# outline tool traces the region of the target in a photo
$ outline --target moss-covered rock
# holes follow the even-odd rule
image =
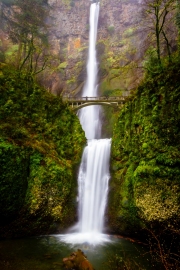
[[[144,83],[138,88],[136,92],[129,100],[120,113],[114,129],[112,144],[112,158],[111,162],[112,178],[110,186],[109,205],[108,209],[110,226],[113,231],[127,233],[132,233],[144,226],[143,223],[147,224],[154,223],[165,224],[171,227],[177,225],[180,218],[180,210],[179,206],[180,198],[180,156],[179,152],[180,148],[180,112],[179,108],[180,94],[180,85],[179,81],[180,71],[180,65],[177,63],[168,66],[159,74],[147,77]]]
[[[59,97],[54,96],[38,86],[35,82],[29,81],[26,77],[10,67],[5,66],[1,69],[0,86],[1,99],[0,102],[0,160],[1,164],[0,173],[0,213],[1,217],[0,228],[0,236],[18,236],[49,232],[56,229],[65,227],[76,219],[76,214],[76,169],[80,162],[83,146],[86,141],[82,128],[77,117]]]

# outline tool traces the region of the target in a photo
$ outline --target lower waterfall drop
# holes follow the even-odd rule
[[[109,170],[109,161],[110,153],[111,139],[103,139],[97,140],[89,140],[87,145],[84,151],[80,168],[78,180],[79,192],[79,233],[89,233],[92,237],[92,234],[102,233],[103,229],[104,221],[104,216],[107,199],[108,187],[109,177],[110,179]]]

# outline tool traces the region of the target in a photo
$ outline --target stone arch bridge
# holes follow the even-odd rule
[[[73,109],[75,111],[76,111],[84,107],[93,105],[97,105],[110,106],[114,108],[118,108],[118,107],[126,102],[126,97],[124,96],[119,96],[111,97],[113,96],[107,97],[108,96],[92,97],[74,97],[68,96],[70,97],[63,97],[63,101],[67,102]]]

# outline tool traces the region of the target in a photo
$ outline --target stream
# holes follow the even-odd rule
[[[69,244],[62,241],[61,235],[51,235],[47,236],[34,237],[23,239],[5,240],[0,242],[0,269],[5,270],[9,269],[16,270],[50,270],[55,269],[59,270],[64,269],[62,265],[62,259],[70,255],[75,250],[79,248],[83,251],[96,270],[119,270],[123,269],[140,270],[161,269],[159,265],[154,266],[151,262],[151,259],[145,248],[141,245],[137,244],[125,239],[114,236],[109,236],[109,241],[99,245],[89,245],[88,243],[78,244]]]

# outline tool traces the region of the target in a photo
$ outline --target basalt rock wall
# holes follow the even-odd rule
[[[146,35],[142,32],[140,27],[141,21],[141,14],[142,6],[140,1],[136,0],[129,0],[125,1],[115,0],[114,1],[102,0],[100,3],[100,10],[98,30],[97,49],[97,56],[99,60],[99,84],[100,94],[108,94],[114,91],[119,93],[123,90],[128,91],[132,89],[138,84],[142,77],[142,70],[136,68],[141,63],[144,52],[142,46],[146,41]],[[55,56],[58,63],[56,70],[48,76],[47,75],[45,81],[51,92],[64,94],[78,95],[82,89],[86,76],[86,68],[87,52],[89,40],[89,14],[91,2],[86,0],[75,0],[67,1],[49,0],[48,3],[51,9],[49,22],[51,26],[49,39],[51,43],[52,54]]]
[[[106,0],[100,0],[100,9],[98,29],[97,48],[97,56],[99,63],[99,72],[98,76],[99,92],[100,95],[114,95],[127,94],[138,85],[142,78],[144,73],[143,64],[145,53],[151,44],[148,36],[150,27],[149,23],[144,17],[144,7],[143,0],[116,0],[112,1]],[[72,95],[80,95],[82,89],[86,78],[86,67],[89,39],[89,17],[91,1],[87,0],[47,0],[47,9],[49,13],[47,20],[50,49],[52,58],[51,63],[51,67],[41,74],[39,78],[49,91],[55,94]],[[173,20],[168,20],[168,27],[171,29],[168,41],[173,49],[172,40],[175,40],[176,31],[169,22]],[[10,39],[0,28],[0,34],[1,44],[5,48]],[[0,8],[10,9],[14,6],[7,6],[0,2]],[[163,54],[163,43],[161,49]]]

